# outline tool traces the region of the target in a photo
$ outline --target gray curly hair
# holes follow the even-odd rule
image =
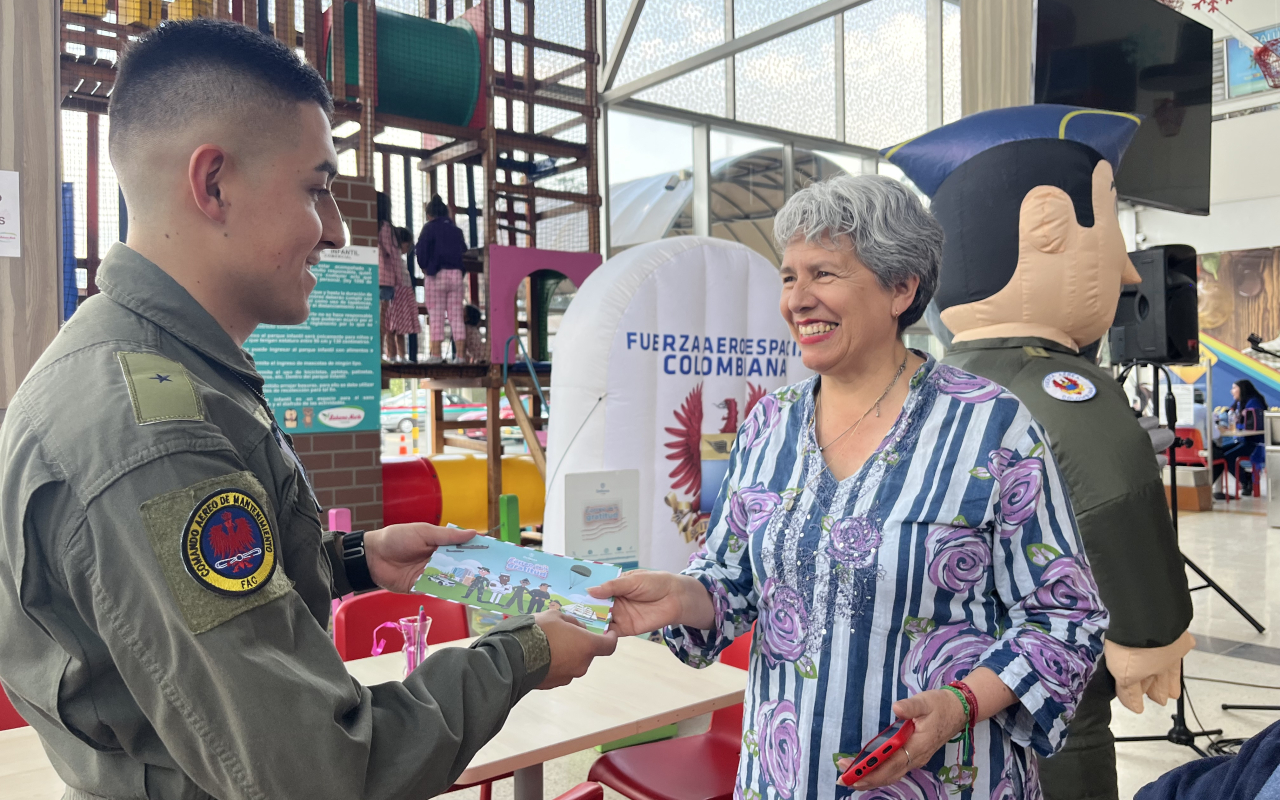
[[[920,320],[936,289],[942,257],[943,228],[915,195],[901,183],[887,176],[842,174],[811,185],[793,195],[779,212],[774,220],[774,235],[781,248],[798,240],[838,250],[847,241],[860,261],[875,275],[880,285],[887,291],[903,284],[913,275],[920,279],[914,300],[898,320],[899,332]]]

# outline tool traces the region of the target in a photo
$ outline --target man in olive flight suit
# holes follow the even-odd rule
[[[1125,706],[1140,714],[1145,694],[1161,705],[1180,694],[1180,660],[1195,642],[1186,629],[1193,614],[1185,572],[1149,435],[1140,426],[1119,383],[1079,352],[1100,340],[1112,323],[1122,284],[1141,281],[1128,258],[1116,213],[1113,171],[1140,123],[1134,116],[1051,104],[985,111],[931,132],[886,153],[932,199],[931,208],[947,234],[936,299],[942,322],[954,337],[944,363],[990,379],[1015,393],[1044,428],[1071,495],[1079,529],[1101,597],[1110,614],[1103,668],[1096,672],[1069,726],[1064,750],[1040,764],[1042,788],[1050,800],[1104,800],[1118,797],[1110,702],[1117,694]]]
[[[616,645],[613,635],[596,636],[559,614],[512,618],[469,648],[441,649],[402,682],[363,687],[348,675],[326,632],[331,598],[355,589],[409,590],[437,545],[458,544],[474,533],[409,523],[367,532],[323,533],[307,477],[262,397],[263,381],[241,345],[257,325],[304,322],[320,251],[345,245],[338,209],[328,191],[336,171],[325,83],[284,45],[235,23],[199,20],[160,26],[124,52],[112,96],[110,152],[131,212],[127,245],[113,245],[97,277],[101,294],[89,299],[57,336],[16,393],[0,431],[0,679],[19,712],[33,725],[72,799],[423,798],[445,791],[527,691],[566,684]]]

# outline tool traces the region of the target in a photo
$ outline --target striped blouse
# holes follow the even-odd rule
[[[694,555],[686,572],[705,585],[716,609],[715,630],[669,627],[664,633],[670,649],[687,664],[704,666],[757,620],[744,711],[744,734],[734,800],[801,800],[852,797],[887,799],[1041,798],[1034,756],[1054,753],[1102,649],[1107,618],[1077,534],[1066,488],[1038,425],[1018,399],[994,383],[927,359],[913,376],[904,409],[883,442],[856,474],[837,482],[825,468],[811,425],[819,376],[763,397],[740,428],[725,482],[712,514],[705,549]],[[836,760],[853,753],[893,721],[892,702],[958,680],[978,666],[989,667],[1021,701],[977,726],[972,763],[961,763],[959,743],[948,744],[894,785],[858,794],[837,784]]]

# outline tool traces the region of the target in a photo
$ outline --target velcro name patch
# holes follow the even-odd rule
[[[130,395],[137,423],[143,425],[167,421],[204,419],[202,404],[187,372],[180,363],[153,353],[117,352],[118,357]]]

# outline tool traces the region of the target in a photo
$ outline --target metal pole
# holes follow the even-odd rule
[[[843,13],[834,17],[834,83],[835,105],[835,138],[841,141],[845,141],[847,137],[846,126],[847,121],[846,102],[847,95],[845,80],[845,17]]]
[[[943,88],[943,0],[926,0],[926,127],[930,130],[939,127],[943,124],[944,105]]]
[[[420,395],[420,380],[414,377],[411,381],[412,391],[412,409],[411,416],[413,421],[412,434],[412,452],[415,456],[419,455],[419,416],[418,412]]]
[[[701,124],[693,127],[693,202],[692,207],[694,236],[711,236],[711,191],[709,124]]]
[[[783,145],[783,191],[784,203],[791,198],[794,193],[795,187],[795,146],[793,142],[788,142]]]
[[[725,78],[725,116],[729,119],[736,119],[736,84],[735,57],[731,55],[724,60]],[[734,6],[736,0],[724,0],[724,42],[731,42],[735,37]]]

